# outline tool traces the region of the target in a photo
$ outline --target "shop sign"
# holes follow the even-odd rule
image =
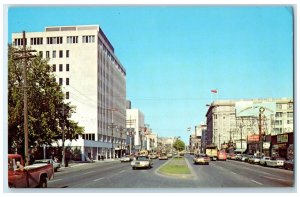
[[[281,135],[277,135],[277,143],[287,143],[288,141],[288,134],[285,134]]]
[[[252,135],[248,136],[248,142],[258,142],[259,140],[259,135]]]
[[[278,148],[283,149],[287,149],[287,148],[286,144],[278,144]]]
[[[263,149],[269,149],[270,147],[270,142],[263,142]]]

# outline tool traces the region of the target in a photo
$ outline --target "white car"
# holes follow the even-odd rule
[[[147,156],[139,156],[131,162],[132,169],[134,170],[138,168],[152,168],[153,164],[153,161]]]
[[[261,157],[257,156],[253,156],[253,157],[249,159],[249,163],[255,164],[259,164],[261,159]]]
[[[125,157],[121,157],[120,160],[122,162],[128,162],[132,161],[131,157],[129,156],[123,156]]]
[[[42,159],[40,160],[35,160],[33,164],[40,164],[44,163],[51,164],[49,163],[53,164],[53,168],[56,173],[61,166],[60,163],[56,162],[52,159]]]
[[[266,165],[272,167],[283,167],[284,165],[284,163],[285,159],[281,158],[273,158],[271,159],[266,161]]]
[[[266,161],[271,159],[271,158],[267,156],[263,156],[260,160],[259,164],[260,162],[260,165],[264,165],[265,166],[266,165]]]

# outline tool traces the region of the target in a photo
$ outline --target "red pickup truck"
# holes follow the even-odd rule
[[[24,167],[24,162],[22,156],[18,154],[8,154],[8,186],[11,188],[24,188],[47,187],[47,180],[54,178],[54,171],[53,166],[50,162],[50,164],[37,164],[31,165]]]

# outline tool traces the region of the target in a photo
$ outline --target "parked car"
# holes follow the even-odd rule
[[[246,162],[248,162],[249,156],[250,155],[244,154],[243,153],[241,160],[241,161]]]
[[[35,164],[27,166],[24,167],[24,162],[22,156],[18,154],[8,154],[8,186],[11,188],[24,188],[47,187],[47,180],[54,178],[54,172],[53,165],[49,163]]]
[[[61,164],[57,162],[56,162],[52,159],[43,159],[39,160],[35,160],[33,164],[33,165],[36,164],[52,164],[55,172],[59,171],[58,170],[61,166]]]
[[[205,164],[209,165],[210,157],[208,155],[204,154],[198,154],[200,155],[195,155],[194,160],[193,158],[194,164]]]
[[[239,160],[239,162],[242,158],[242,154],[236,154],[235,159],[235,160]]]
[[[294,159],[290,159],[292,160],[288,160],[284,161],[284,168],[288,170],[294,170]]]
[[[248,163],[252,163],[254,160],[254,155],[248,155],[248,160],[247,161]]]
[[[259,156],[254,156],[250,158],[249,159],[249,163],[255,164],[259,164],[260,162],[261,157]]]
[[[235,160],[236,159],[236,155],[234,154],[230,154],[230,158],[231,160]]]
[[[132,169],[134,170],[138,168],[152,168],[153,164],[152,158],[151,160],[148,156],[137,156],[136,159],[134,159],[131,163]]]
[[[263,156],[260,160],[259,164],[265,166],[266,166],[266,161],[271,159],[271,158],[267,156]]]
[[[283,158],[278,157],[274,157],[269,160],[266,160],[266,165],[272,167],[282,167],[284,166],[284,162],[286,160]]]
[[[133,160],[131,156],[130,158],[130,155],[126,155],[120,158],[121,163],[122,162],[129,162]]]

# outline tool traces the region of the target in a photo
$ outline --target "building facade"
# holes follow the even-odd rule
[[[278,99],[262,99],[240,100],[233,100],[215,101],[210,105],[206,115],[207,121],[206,144],[213,144],[217,145],[219,149],[229,144],[234,143],[236,148],[242,152],[247,149],[247,143],[248,139],[252,139],[261,132],[261,135],[275,135],[293,132],[293,99],[285,98]],[[259,109],[263,108],[264,110],[261,115],[259,119]],[[259,131],[259,127],[261,124],[261,131]],[[273,106],[275,107],[268,107]]]
[[[26,32],[26,39],[27,47],[36,50],[44,58],[48,59],[48,63],[52,68],[52,73],[56,76],[56,81],[60,84],[65,95],[65,101],[70,103],[76,107],[76,113],[72,114],[72,119],[85,129],[84,133],[78,140],[70,142],[68,140],[65,145],[71,147],[75,147],[81,151],[81,160],[94,159],[99,159],[100,154],[106,158],[115,158],[115,148],[119,146],[122,150],[126,139],[126,135],[122,135],[122,128],[125,128],[126,112],[126,71],[114,53],[114,48],[106,36],[98,25],[90,25],[88,26],[66,26],[46,27],[44,32]],[[22,47],[22,33],[14,33],[12,36],[12,42],[15,47]]]

